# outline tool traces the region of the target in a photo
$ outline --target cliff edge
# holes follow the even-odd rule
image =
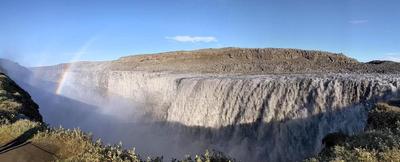
[[[22,89],[13,81],[0,71],[0,115],[8,120],[14,121],[18,118],[28,118],[34,121],[42,122],[42,117],[39,113],[39,108],[37,104],[32,101],[31,96],[27,92]]]

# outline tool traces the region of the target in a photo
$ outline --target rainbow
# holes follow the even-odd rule
[[[65,68],[63,66],[62,68],[62,72],[57,83],[58,83],[56,90],[56,92],[54,92],[58,95],[61,95],[62,93],[63,88],[67,79],[69,75],[69,71],[71,66],[71,64],[67,64]]]
[[[95,39],[95,37],[92,37],[92,38],[85,42],[83,46],[76,52],[73,55],[72,59],[71,59],[69,64],[61,65],[61,70],[62,72],[58,80],[55,93],[58,95],[61,95],[65,86],[67,79],[68,81],[69,75],[70,74],[73,67],[74,63],[78,61],[83,54],[87,53],[87,51],[88,47],[92,44]]]

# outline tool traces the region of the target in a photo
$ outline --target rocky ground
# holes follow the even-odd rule
[[[207,73],[230,74],[271,74],[294,73],[310,73],[314,74],[319,73],[400,73],[400,63],[385,61],[374,61],[366,63],[359,62],[342,54],[318,51],[294,49],[272,48],[222,48],[218,49],[205,49],[190,51],[179,51],[153,54],[128,56],[109,62],[82,62],[73,66],[85,68],[89,67],[104,68],[115,71],[121,70],[126,71],[171,71],[179,73]],[[69,66],[68,64],[62,64],[58,67],[62,69]]]

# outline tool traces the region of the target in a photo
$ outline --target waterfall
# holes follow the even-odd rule
[[[112,71],[93,73],[74,71],[68,81],[70,92],[66,91],[64,95],[78,99],[89,98],[100,89],[102,93],[117,95],[143,105],[139,109],[151,115],[152,119],[157,122],[163,122],[183,136],[189,136],[195,141],[200,141],[204,147],[213,147],[221,150],[238,159],[248,161],[297,161],[319,152],[323,146],[321,142],[323,137],[329,133],[341,131],[345,133],[352,134],[362,131],[365,125],[368,110],[374,102],[398,94],[400,86],[400,75],[366,74],[327,74],[321,75],[305,74],[265,75],[226,75],[204,74],[181,74],[165,72],[125,71]],[[81,96],[78,92],[85,92]]]

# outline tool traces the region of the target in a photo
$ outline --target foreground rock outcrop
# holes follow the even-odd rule
[[[32,101],[31,96],[25,91],[18,86],[15,82],[11,80],[4,74],[0,72],[0,115],[4,119],[6,119],[10,121],[17,120],[17,118],[27,118],[34,121],[42,122],[42,116],[39,114],[38,105]]]

